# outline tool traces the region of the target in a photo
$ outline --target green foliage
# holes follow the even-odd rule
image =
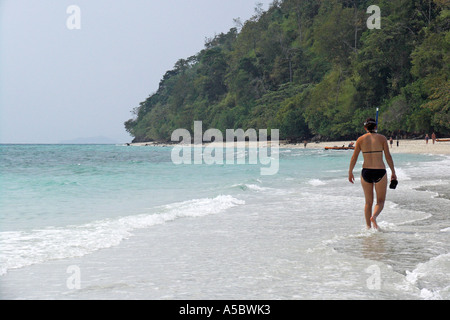
[[[224,131],[229,128],[279,128],[281,139],[304,140],[316,135],[329,139],[354,138],[362,133],[362,124],[367,117],[374,117],[376,107],[380,108],[380,129],[382,133],[398,131],[413,133],[425,133],[433,130],[441,134],[450,134],[449,98],[450,94],[449,76],[450,68],[449,2],[445,0],[379,0],[381,11],[381,29],[368,30],[366,8],[373,3],[367,0],[278,0],[265,12],[258,6],[253,17],[244,23],[236,21],[239,27],[206,40],[204,49],[194,56],[180,60],[163,76],[157,91],[133,109],[134,118],[125,122],[125,128],[134,137],[134,141],[169,140],[173,131],[178,128],[192,129],[194,120],[203,120],[204,128],[213,127]]]

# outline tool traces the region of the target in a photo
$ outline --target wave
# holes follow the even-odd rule
[[[326,182],[323,181],[319,179],[312,179],[308,181],[308,185],[309,184],[313,186],[319,186],[326,185]]]
[[[405,169],[404,169],[400,167],[397,167],[395,168],[396,174],[399,180],[404,181],[408,181],[412,179]],[[389,176],[390,178],[390,175]]]
[[[223,212],[232,207],[245,204],[245,201],[237,199],[229,195],[223,195],[213,198],[197,199],[156,207],[156,213],[130,216],[114,219],[107,219],[77,226],[71,226],[63,228],[48,228],[43,230],[2,232],[0,234],[0,275],[5,274],[8,270],[22,267],[51,260],[84,256],[95,251],[119,245],[123,240],[129,238],[134,230],[145,228],[164,223],[185,217],[199,217]]]
[[[295,189],[289,188],[279,188],[267,187],[261,186],[257,184],[247,183],[244,183],[240,184],[235,184],[230,187],[233,188],[238,188],[244,192],[247,193],[254,195],[265,196],[265,195],[274,196],[274,195],[285,196],[294,192],[295,192]],[[263,200],[263,198],[260,199]]]
[[[418,264],[416,268],[412,271],[406,271],[406,280],[420,289],[420,298],[428,300],[439,300],[444,299],[446,300],[450,298],[449,294],[450,284],[450,277],[448,273],[448,269],[450,265],[450,253],[445,253],[432,258],[426,262]]]
[[[263,187],[256,184],[235,184],[230,187],[234,188],[236,187],[244,191],[250,190],[255,191],[267,191],[274,190],[273,188],[267,187]]]
[[[448,169],[450,166],[450,156],[437,156],[435,155],[429,158],[432,161],[424,161],[417,163],[415,163],[409,167],[404,170],[413,175],[416,177],[419,177],[428,179],[430,177],[441,177],[439,178],[447,177],[450,173]]]

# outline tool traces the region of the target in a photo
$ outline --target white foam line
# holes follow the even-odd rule
[[[425,212],[421,212],[427,215],[423,216],[425,217],[423,217],[411,220],[409,220],[397,223],[398,226],[412,223],[420,221],[426,220],[432,217],[434,215],[430,214],[426,214]]]
[[[309,184],[313,186],[319,186],[326,185],[327,183],[319,179],[312,179],[308,181],[308,185]]]
[[[50,260],[83,256],[97,250],[112,247],[117,245],[130,236],[132,231],[172,221],[178,218],[189,217],[199,217],[222,212],[232,207],[245,204],[245,201],[237,199],[229,195],[222,195],[217,197],[191,200],[167,205],[156,208],[158,213],[129,216],[116,219],[107,219],[82,225],[63,228],[51,228],[40,230],[34,230],[30,232],[0,232],[0,275],[5,274],[9,269],[18,268]]]
[[[444,270],[450,261],[450,253],[445,253],[432,258],[428,261],[423,263],[419,263],[413,271],[406,271],[406,279],[410,284],[415,285],[422,279],[429,277],[437,277],[441,279],[443,284],[448,283],[449,278],[447,270]],[[429,300],[437,300],[442,299],[439,289],[434,289],[422,288],[420,294],[421,298]],[[445,290],[449,287],[447,286],[444,290]],[[442,274],[444,276],[442,279]]]

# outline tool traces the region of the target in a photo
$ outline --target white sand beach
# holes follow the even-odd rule
[[[425,140],[408,140],[399,140],[399,144],[397,147],[397,142],[395,139],[390,149],[392,153],[403,153],[426,154],[450,154],[450,141],[442,142],[435,142],[435,145],[430,139],[427,145]],[[327,147],[332,147],[336,146],[340,147],[344,146],[348,146],[351,141],[330,141],[332,142],[308,143],[306,148],[310,148],[321,149]],[[284,145],[280,144],[280,147],[289,147],[304,148],[304,144],[298,144],[294,146],[286,144]]]
[[[406,140],[399,140],[398,147],[395,139],[390,149],[392,153],[403,153],[426,154],[450,154],[450,141],[438,142],[433,143],[431,138],[427,144],[425,140],[419,139],[421,140],[404,139]],[[309,142],[305,147],[304,143],[296,143],[298,144],[287,143],[284,141],[279,141],[279,148],[295,148],[318,149],[324,149],[327,147],[338,147],[347,146],[351,143],[356,141],[339,141],[317,142]],[[131,143],[130,146],[155,146],[172,147],[177,144],[168,144],[153,142],[142,142],[140,143]],[[258,147],[258,143],[246,142],[235,142],[236,147],[245,148],[253,146],[254,147]],[[226,147],[226,143],[216,143],[215,142],[208,144],[204,146],[217,147],[222,145]],[[261,146],[267,146],[264,142]]]

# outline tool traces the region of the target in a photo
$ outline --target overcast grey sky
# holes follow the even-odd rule
[[[234,26],[233,19],[240,17],[243,22],[254,14],[255,3],[261,2],[265,11],[273,0],[68,0],[0,0],[0,143],[56,143],[77,138],[104,136],[121,143],[128,142],[132,139],[124,129],[123,122],[132,117],[131,110],[157,90],[159,82],[166,71],[172,69],[177,60],[191,56],[203,49],[205,38],[228,30]],[[80,7],[80,29],[69,29],[66,24],[72,14],[66,11],[71,4]]]

